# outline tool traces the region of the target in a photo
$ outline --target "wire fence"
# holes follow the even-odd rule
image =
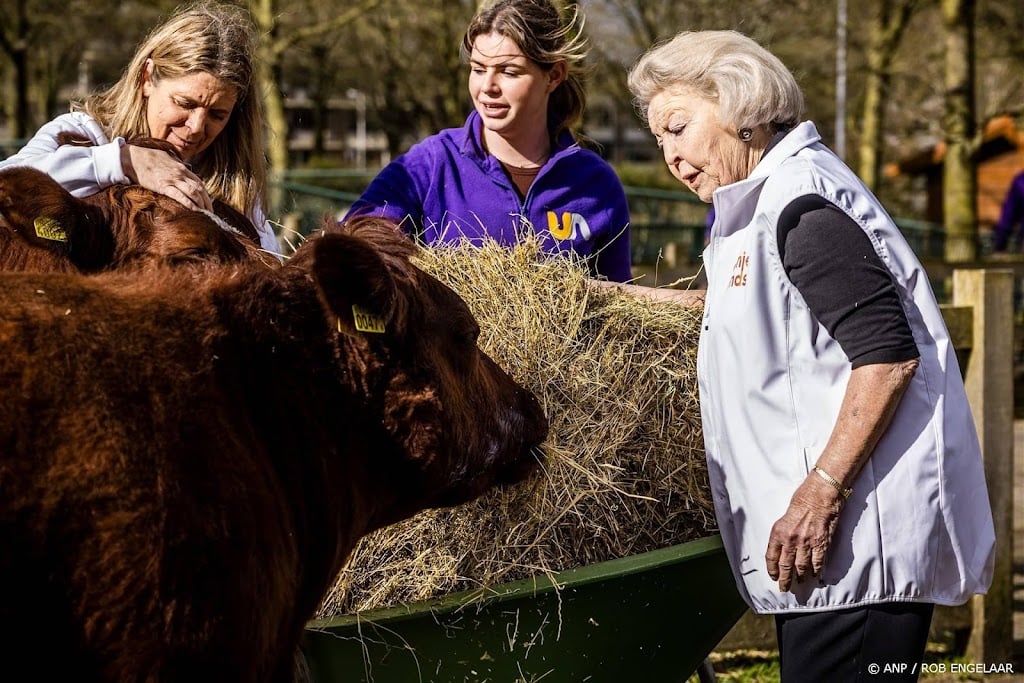
[[[632,257],[635,264],[653,264],[670,245],[677,258],[692,263],[698,262],[704,245],[708,205],[689,192],[626,185],[625,190],[630,209],[631,224]],[[344,213],[374,176],[373,172],[337,168],[333,169],[291,169],[278,184],[285,196],[282,214],[293,214],[305,235],[317,229],[325,216],[339,216]],[[945,235],[941,224],[905,218],[895,218],[897,224],[921,260],[942,260]]]

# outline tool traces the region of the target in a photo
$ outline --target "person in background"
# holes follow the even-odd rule
[[[955,354],[924,269],[879,201],[843,162],[823,144],[813,122],[803,120],[803,96],[792,74],[775,56],[744,35],[730,31],[684,32],[648,50],[629,72],[629,87],[674,176],[714,209],[716,217],[704,256],[708,284],[698,351],[698,382],[711,489],[722,538],[740,591],[754,612],[775,615],[782,681],[917,680],[935,604],[956,605],[989,588],[993,569],[994,532],[979,446]],[[632,292],[677,301],[679,292],[623,285]]]
[[[573,252],[586,259],[591,274],[622,282],[631,278],[629,216],[624,190],[613,169],[595,153],[582,147],[572,131],[582,118],[586,102],[581,70],[588,46],[580,31],[584,20],[575,5],[565,19],[549,0],[498,0],[485,5],[469,23],[461,48],[470,65],[468,88],[474,107],[463,127],[444,130],[419,142],[383,169],[349,210],[346,217],[362,214],[382,215],[400,221],[405,231],[428,244],[493,239],[504,245],[516,244],[527,233],[539,234],[544,252]]]
[[[1020,252],[1024,238],[1024,171],[1020,171],[1014,178],[1003,202],[1000,217],[993,229],[993,251],[997,253],[1009,251],[1011,237],[1013,237],[1013,251]]]
[[[265,220],[263,204],[267,187],[267,161],[263,149],[263,115],[253,66],[258,36],[246,10],[223,2],[201,2],[180,8],[141,43],[120,79],[109,89],[72,104],[71,111],[45,124],[19,152],[0,163],[0,167],[29,166],[47,173],[76,197],[88,196],[117,183],[134,183],[168,196],[193,209],[212,210],[212,196],[220,199],[249,217],[259,231],[262,247],[276,254],[279,250],[273,229]],[[161,150],[129,144],[125,140],[142,136],[171,142],[181,159]],[[85,137],[92,146],[60,145],[57,136],[63,132]]]

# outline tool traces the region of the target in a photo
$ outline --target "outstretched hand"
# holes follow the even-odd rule
[[[816,476],[809,476],[795,492],[783,517],[776,521],[772,528],[765,557],[769,576],[779,583],[780,592],[789,591],[794,577],[798,582],[821,573],[844,500],[836,490]]]
[[[126,144],[121,149],[121,159],[124,172],[132,181],[141,186],[172,198],[188,208],[195,210],[212,210],[212,201],[201,178],[188,169],[185,164],[170,154],[162,150]]]
[[[616,289],[632,296],[649,298],[653,300],[673,303],[681,306],[702,307],[707,293],[705,289],[684,290],[667,287],[652,287],[612,281],[595,279],[590,279],[587,284],[598,289]]]

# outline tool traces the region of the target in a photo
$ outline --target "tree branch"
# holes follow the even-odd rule
[[[280,38],[271,46],[271,50],[277,55],[283,54],[290,47],[305,40],[320,36],[331,31],[345,27],[381,3],[381,0],[363,0],[360,4],[350,8],[330,21],[298,28],[292,31],[287,35]]]

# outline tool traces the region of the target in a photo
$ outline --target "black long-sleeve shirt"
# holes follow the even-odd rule
[[[910,360],[920,356],[891,273],[874,250],[868,237],[852,218],[826,199],[816,195],[807,195],[792,201],[782,213],[777,228],[778,247],[785,271],[815,316],[841,346],[854,367],[870,364]]]

